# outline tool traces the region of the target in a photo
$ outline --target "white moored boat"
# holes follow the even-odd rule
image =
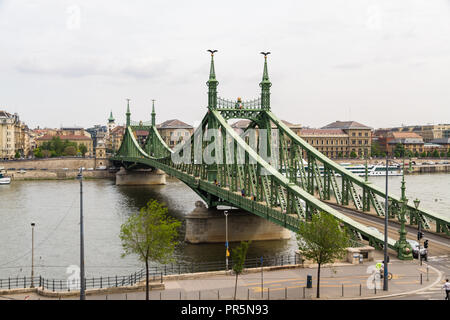
[[[10,184],[11,180],[11,178],[6,176],[2,173],[0,173],[0,184]]]

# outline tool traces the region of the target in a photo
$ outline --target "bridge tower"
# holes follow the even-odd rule
[[[214,53],[218,51],[216,50],[208,50],[211,54],[210,72],[209,79],[207,82],[208,90],[208,108],[211,109],[216,109],[217,107],[217,90],[218,82],[216,79],[214,64]]]
[[[155,127],[156,125],[156,118],[155,107],[154,105],[155,99],[152,99],[152,106],[151,121],[152,126]]]
[[[267,64],[267,55],[271,53],[269,52],[262,52],[260,53],[264,55],[264,68],[262,80],[259,85],[260,85],[261,89],[261,105],[263,109],[270,110],[270,88],[272,85],[269,79]]]
[[[126,127],[129,127],[131,123],[130,118],[131,116],[129,104],[130,99],[129,98],[125,99],[127,100],[127,105],[126,120]]]

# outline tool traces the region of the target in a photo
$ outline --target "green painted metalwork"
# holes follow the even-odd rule
[[[331,214],[341,221],[356,239],[363,237],[368,238],[370,243],[378,248],[383,247],[384,237],[332,208],[322,200],[333,202],[337,204],[352,207],[362,212],[370,211],[372,205],[374,212],[380,216],[384,215],[383,207],[377,197],[384,198],[383,190],[360,178],[326,157],[299,137],[270,111],[270,104],[264,104],[264,98],[270,88],[267,71],[267,56],[265,56],[261,98],[250,103],[240,101],[238,103],[217,98],[217,84],[212,51],[210,74],[208,82],[208,112],[191,137],[181,145],[172,150],[164,143],[155,126],[155,113],[153,107],[151,123],[141,122],[137,125],[130,120],[129,103],[127,105],[127,128],[121,147],[111,160],[127,168],[148,167],[160,169],[184,182],[211,207],[219,205],[232,205],[253,213],[296,232],[300,223],[321,210]],[[435,224],[437,233],[449,233],[449,218],[423,210],[412,210],[403,199],[389,194],[391,217],[401,221],[408,213],[416,219],[409,219],[411,223],[422,223],[425,228],[431,228]],[[271,142],[272,133],[279,133],[274,150],[267,150],[269,158],[260,157],[260,141],[255,145],[250,144],[250,137],[247,131],[239,135],[228,123],[228,119],[248,118],[250,122],[247,129],[265,129],[269,132],[266,142]],[[145,146],[140,146],[132,130],[148,126],[149,132]],[[205,151],[211,152],[213,163],[204,163],[202,157]],[[395,249],[395,240],[389,238],[388,247]],[[175,154],[187,161],[174,162]],[[212,135],[208,129],[215,129],[219,136]],[[336,177],[341,179],[340,187]]]

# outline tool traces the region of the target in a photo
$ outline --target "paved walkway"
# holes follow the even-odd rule
[[[372,299],[390,296],[395,297],[399,295],[418,291],[437,286],[444,280],[441,272],[434,268],[425,264],[420,267],[417,261],[402,261],[392,259],[388,269],[393,275],[393,279],[389,281],[389,290],[386,292],[382,290],[383,280],[378,281],[373,272],[376,261],[359,265],[339,264],[323,267],[321,271],[320,294],[321,299]],[[248,273],[239,276],[237,298],[241,300],[271,299],[315,299],[316,295],[317,267],[309,268],[295,268],[271,271]],[[232,299],[234,295],[235,281],[235,276],[223,274],[186,280],[165,280],[165,290],[152,290],[149,297],[153,300],[217,300]],[[87,299],[115,300],[134,299],[145,299],[145,292],[130,292],[104,295],[87,295]],[[30,300],[41,299],[49,299],[33,293],[1,296],[0,299],[26,299]],[[313,280],[313,288],[306,288],[307,275],[311,275]],[[76,296],[63,299],[78,299]]]

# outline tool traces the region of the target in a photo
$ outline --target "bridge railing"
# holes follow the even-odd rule
[[[239,103],[239,102],[218,97],[217,100],[217,108],[221,109],[222,108],[227,109],[231,109],[240,108],[241,105],[243,109],[261,109],[261,99],[259,98],[252,100],[243,101]]]

